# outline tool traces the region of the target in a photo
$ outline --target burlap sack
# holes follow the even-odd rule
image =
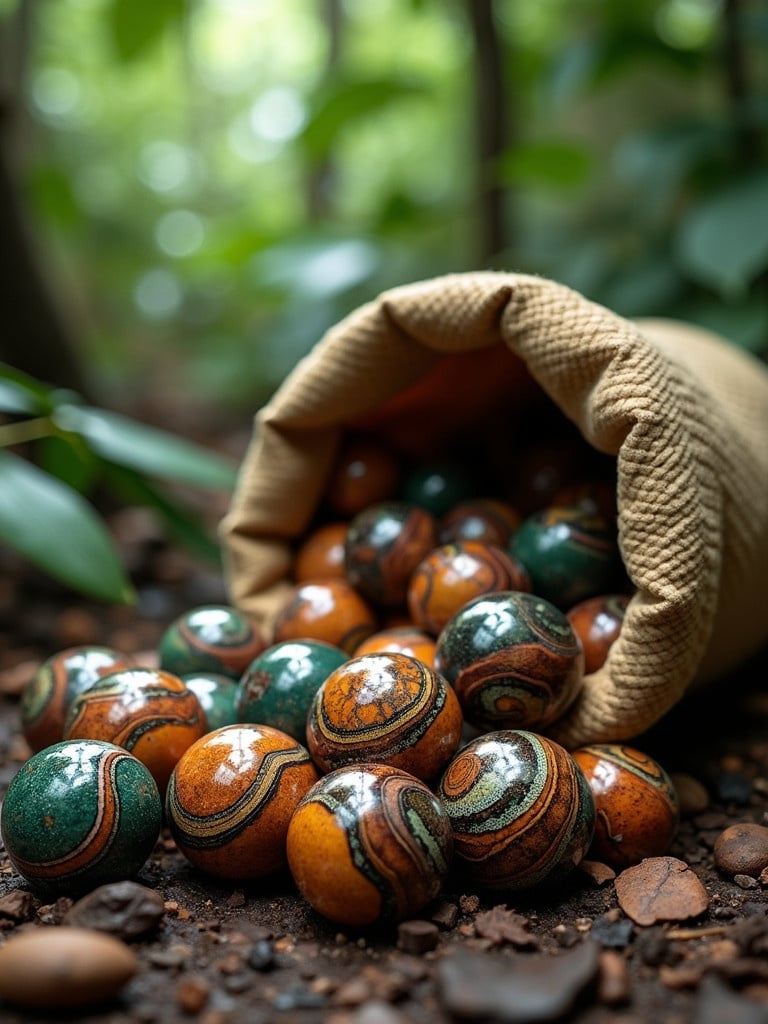
[[[332,328],[293,372],[259,416],[229,512],[222,524],[227,579],[233,603],[269,622],[287,595],[291,542],[305,531],[315,510],[345,425],[362,416],[402,436],[427,436],[447,409],[455,428],[500,401],[515,401],[522,361],[533,378],[597,450],[616,456],[619,539],[623,559],[637,592],[629,604],[622,632],[602,669],[591,675],[567,716],[548,731],[566,745],[631,738],[658,720],[695,680],[716,678],[758,649],[768,636],[768,372],[762,364],[706,331],[678,323],[649,320],[634,325],[559,284],[529,276],[488,272],[449,276],[388,291]]]

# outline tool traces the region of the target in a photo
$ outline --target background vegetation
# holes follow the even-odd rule
[[[385,287],[449,271],[488,267],[540,273],[562,281],[627,315],[670,315],[706,324],[760,355],[768,350],[768,11],[760,0],[516,0],[0,0],[0,237],[4,319],[0,360],[58,389],[71,388],[99,404],[204,437],[203,424],[244,424],[326,327]],[[53,432],[72,442],[71,416]]]

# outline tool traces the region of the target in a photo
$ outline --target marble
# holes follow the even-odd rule
[[[583,680],[583,652],[567,618],[553,605],[536,595],[515,591],[502,591],[479,597],[465,605],[447,624],[437,639],[435,666],[455,689],[466,720],[480,729],[523,728],[538,730],[550,724],[563,714],[576,696]]]
[[[358,928],[415,917],[438,894],[451,864],[453,841],[449,819],[440,802],[424,784],[403,770],[379,764],[364,763],[335,771],[320,779],[303,797],[289,825],[287,841],[288,864],[300,892],[316,911],[338,924]]]
[[[480,542],[466,541],[436,547],[417,565],[411,577],[407,592],[407,604],[410,616],[416,625],[433,636],[437,636],[456,613],[472,600],[484,594],[500,591],[531,591],[530,578],[524,566],[498,547]]]
[[[237,714],[239,722],[264,724],[281,730],[303,743],[306,743],[306,725],[308,712],[318,689],[332,672],[348,660],[348,655],[338,647],[315,640],[293,640],[274,645],[254,659],[240,680],[237,696]]]
[[[457,748],[461,736],[462,716],[456,695],[440,675],[423,663],[400,653],[365,655],[352,659],[331,674],[317,692],[307,719],[307,745],[320,771],[327,772],[365,760],[389,764],[427,781],[439,775]]]
[[[265,639],[250,618],[235,608],[225,605],[208,605],[190,609],[170,624],[160,641],[160,668],[178,676],[195,672],[212,672],[238,679],[247,666],[266,646]]]
[[[2,806],[0,833],[11,863],[21,876],[44,898],[54,900],[61,896],[77,896],[101,885],[131,878],[143,867],[158,838],[162,822],[162,804],[158,789],[149,771],[136,757],[114,744],[93,740],[60,741],[34,754],[12,779]]]
[[[101,740],[113,743],[131,752],[149,769],[162,796],[174,766],[186,749],[205,733],[207,725],[205,715],[197,698],[178,677],[166,671],[144,668],[134,668],[119,671],[101,679],[73,702],[65,724],[64,737],[69,740],[82,739]]]
[[[315,527],[299,545],[295,554],[293,566],[293,578],[297,583],[321,579],[344,579],[346,575],[344,560],[347,522],[333,522]]]
[[[355,657],[376,653],[401,653],[411,656],[433,668],[436,645],[434,638],[410,624],[406,624],[381,630],[373,634],[360,644],[354,652]]]
[[[197,673],[184,674],[180,678],[184,685],[197,697],[205,717],[207,732],[238,722],[237,701],[239,683],[229,676],[213,673]]]
[[[291,596],[277,616],[274,624],[273,643],[304,639],[322,641],[351,654],[362,641],[377,629],[377,619],[371,607],[348,581],[336,579],[329,579],[303,583],[296,586]]]
[[[676,833],[679,822],[679,806],[676,792],[670,777],[658,761],[636,748],[623,744],[595,744],[574,750],[573,756],[583,773],[592,791],[597,815],[595,834],[590,857],[620,869],[637,864],[644,858],[662,856],[667,853]]]
[[[567,617],[583,648],[585,659],[585,673],[596,672],[605,663],[609,650],[621,632],[626,610],[630,600],[629,596],[621,594],[609,594],[588,599],[572,607],[567,613]]]
[[[590,845],[595,827],[595,812],[592,793],[577,763],[564,748],[540,735],[522,730],[502,730],[479,737],[467,744],[450,763],[435,790],[448,815],[453,830],[456,872],[469,882],[494,891],[508,892],[561,882],[584,857]]]
[[[391,499],[396,495],[401,477],[400,461],[395,451],[383,441],[369,436],[349,434],[345,437],[329,474],[324,495],[325,502],[337,515],[350,518],[372,504]]]
[[[441,544],[455,543],[463,541],[476,541],[505,548],[522,522],[522,516],[511,504],[495,499],[471,499],[458,503],[441,519],[438,529],[438,537]]]
[[[243,880],[260,878],[286,867],[286,839],[289,822],[300,800],[317,780],[318,775],[305,747],[282,731],[263,725],[242,724],[224,727],[205,736],[186,751],[173,772],[166,797],[166,814],[171,833],[180,851],[196,868],[220,878]]]
[[[436,526],[434,517],[427,510],[402,502],[387,502],[370,506],[356,516],[350,523],[345,544],[345,568],[348,581],[375,607],[383,609],[404,604],[411,574],[422,559],[436,545]]]
[[[77,645],[54,653],[44,661],[22,691],[19,709],[23,734],[31,749],[35,752],[62,740],[66,716],[73,700],[103,676],[120,669],[131,667],[134,663],[130,657],[110,647],[91,645]]]

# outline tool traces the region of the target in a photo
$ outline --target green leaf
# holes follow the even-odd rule
[[[105,476],[107,482],[127,501],[152,508],[159,514],[171,536],[192,553],[208,562],[221,566],[221,549],[195,515],[175,502],[170,500],[136,472],[116,466],[111,466],[106,469]]]
[[[82,215],[71,180],[71,176],[59,168],[48,165],[38,165],[29,172],[29,187],[34,205],[46,219],[65,228],[76,226],[82,219]]]
[[[717,289],[724,295],[736,295],[745,290],[750,281],[768,266],[768,174],[763,173],[731,184],[696,204],[688,213],[680,226],[676,241],[677,255],[683,269],[699,282]]]
[[[682,318],[701,325],[719,334],[739,347],[760,355],[768,355],[768,304],[762,296],[755,296],[738,303],[698,301],[687,305],[674,312]]]
[[[134,600],[134,592],[124,572],[109,535],[93,509],[78,493],[31,464],[7,452],[0,452],[0,539],[48,574],[80,592],[102,600],[128,603]]]
[[[147,474],[210,489],[230,489],[234,484],[237,470],[234,464],[220,455],[159,429],[146,426],[121,415],[92,407],[63,404],[54,411],[53,420],[59,429],[76,433],[83,437],[91,449],[105,459]]]
[[[424,94],[426,90],[424,84],[399,77],[383,77],[366,79],[336,79],[324,90],[319,93],[315,106],[298,140],[310,158],[319,161],[328,155],[342,131],[356,120],[370,115],[400,100]]]
[[[0,411],[18,414],[25,414],[44,415],[52,410],[52,402],[50,396],[50,389],[38,382],[33,378],[5,364],[0,363]]]
[[[107,13],[108,28],[113,49],[120,60],[126,63],[138,58],[160,40],[169,26],[175,21],[179,21],[185,12],[186,0],[112,0]]]
[[[36,446],[35,461],[41,469],[62,481],[81,493],[88,493],[97,476],[99,468],[102,464],[98,456],[93,454],[79,435],[69,433],[62,435],[53,435],[42,439]]]
[[[501,156],[499,163],[499,176],[501,181],[507,183],[512,182],[554,187],[571,187],[583,183],[588,177],[593,164],[592,154],[582,145],[566,142],[542,142],[522,143],[509,150]]]

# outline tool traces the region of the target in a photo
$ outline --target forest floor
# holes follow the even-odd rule
[[[462,1020],[541,1021],[565,1019],[580,1024],[723,1024],[768,1022],[768,900],[761,880],[739,875],[737,882],[715,869],[712,846],[725,827],[742,822],[768,823],[768,651],[715,690],[685,699],[658,727],[635,743],[673,772],[687,773],[706,787],[705,803],[688,807],[670,854],[684,861],[705,885],[710,908],[691,920],[683,907],[672,921],[642,928],[620,908],[613,879],[596,870],[577,870],[560,890],[512,896],[503,903],[451,877],[438,901],[419,916],[428,924],[361,934],[344,931],[318,917],[298,895],[287,874],[248,887],[219,883],[190,868],[165,832],[137,881],[161,895],[165,907],[156,929],[131,942],[141,969],[114,1000],[94,1010],[45,1014],[0,1007],[3,1024],[33,1024],[54,1019],[101,1024],[315,1022],[334,1024],[389,1024]],[[176,615],[196,605],[226,600],[220,576],[201,570],[161,540],[141,512],[131,510],[116,523],[140,593],[136,609],[105,607],[76,599],[5,554],[0,577],[0,795],[29,753],[19,726],[18,693],[45,656],[76,643],[99,643],[151,657],[166,626]],[[0,847],[0,944],[24,930],[59,926],[71,901],[43,905],[16,875]]]

